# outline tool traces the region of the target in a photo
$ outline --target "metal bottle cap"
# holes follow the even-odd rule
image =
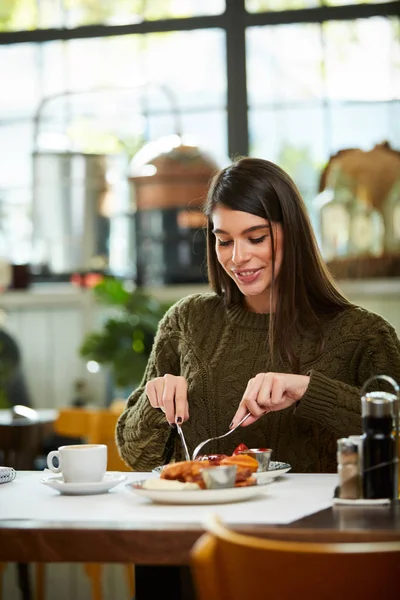
[[[372,391],[367,393],[361,398],[362,408],[362,417],[373,417],[377,418],[392,417],[394,416],[394,408],[397,397],[393,394],[381,391]]]
[[[354,441],[349,438],[341,438],[337,440],[337,449],[339,453],[356,453],[358,450],[358,444]]]

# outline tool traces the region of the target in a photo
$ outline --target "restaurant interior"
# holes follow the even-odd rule
[[[202,206],[212,174],[241,156],[265,158],[280,165],[295,181],[305,201],[324,260],[346,298],[384,317],[400,335],[400,14],[399,1],[360,0],[11,0],[0,5],[0,212],[0,464],[24,471],[46,469],[46,454],[64,443],[107,444],[110,471],[129,471],[117,452],[114,437],[116,422],[131,392],[141,381],[160,318],[173,303],[187,295],[208,290]],[[135,584],[132,564],[97,562],[41,562],[27,566],[0,560],[0,598],[7,600],[104,600],[133,598]]]

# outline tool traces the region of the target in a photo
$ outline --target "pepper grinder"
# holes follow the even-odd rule
[[[363,496],[367,499],[374,499],[387,498],[396,500],[398,496],[398,476],[399,422],[399,386],[394,379],[385,375],[376,375],[367,380],[361,390],[362,424],[363,428],[362,443],[362,463]],[[393,387],[395,394],[382,391],[365,391],[370,383],[376,380],[384,380]]]

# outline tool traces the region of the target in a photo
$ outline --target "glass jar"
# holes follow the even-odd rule
[[[350,235],[350,207],[353,197],[353,193],[354,185],[352,180],[346,176],[338,164],[333,162],[327,177],[327,181],[326,188],[316,197],[316,207],[319,212],[319,225],[321,241],[321,249],[324,259],[328,261],[337,258],[342,258],[348,256],[348,247]]]
[[[385,232],[383,216],[373,207],[371,198],[365,185],[358,185],[356,193],[350,207],[350,228],[349,255],[354,256],[382,256],[384,249],[384,238]]]
[[[388,252],[400,252],[400,177],[392,187],[384,202],[382,210],[385,222],[385,250]]]

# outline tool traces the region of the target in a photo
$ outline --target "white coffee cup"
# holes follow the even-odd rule
[[[52,451],[47,455],[47,465],[50,470],[55,473],[62,473],[63,478],[66,483],[89,483],[102,481],[106,472],[107,466],[107,446],[102,444],[82,444],[78,445],[68,445],[59,447],[58,450]],[[56,467],[53,461],[56,457],[59,463]]]

